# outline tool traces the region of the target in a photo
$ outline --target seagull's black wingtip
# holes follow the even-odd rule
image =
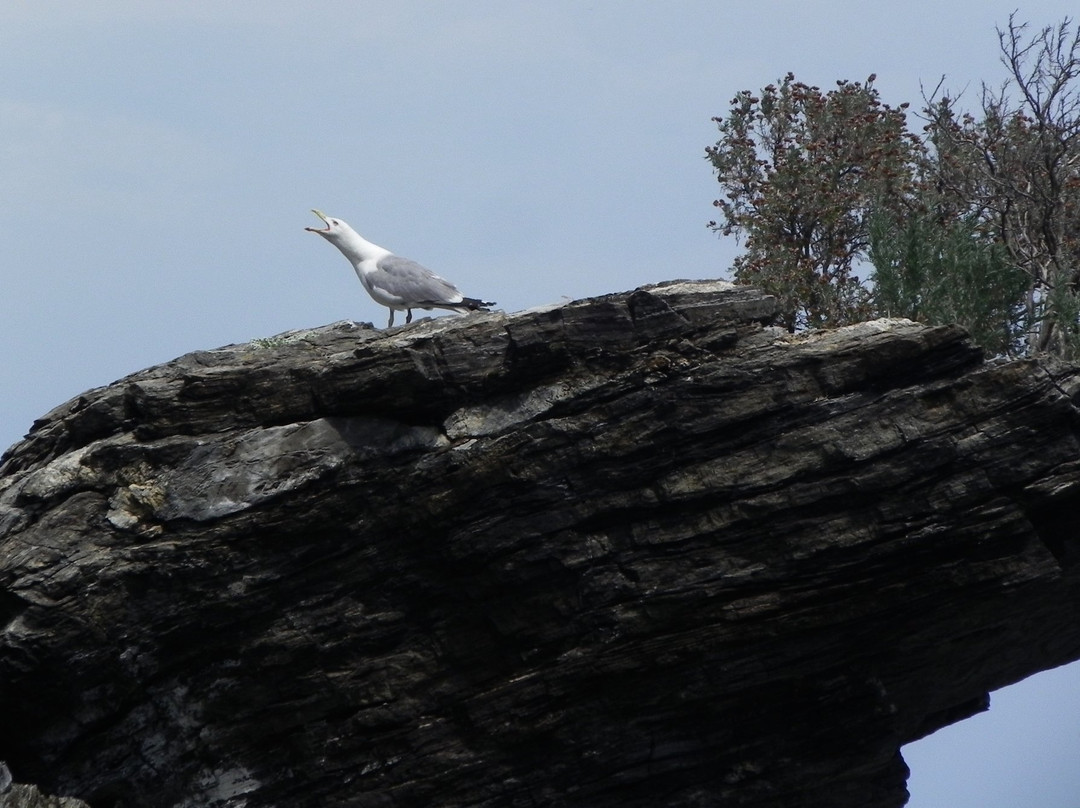
[[[461,305],[472,311],[485,311],[489,310],[489,307],[496,305],[494,301],[490,302],[469,298],[465,298],[461,301]]]

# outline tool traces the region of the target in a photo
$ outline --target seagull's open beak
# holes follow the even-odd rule
[[[312,232],[328,232],[330,229],[330,225],[326,215],[318,209],[312,209],[312,212],[327,224],[325,228],[306,227],[305,230]]]

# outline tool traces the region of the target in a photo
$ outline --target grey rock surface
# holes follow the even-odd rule
[[[34,785],[13,783],[11,772],[4,761],[0,761],[0,808],[90,808],[85,803],[77,799],[44,794]]]
[[[0,757],[41,788],[108,806],[782,806],[901,806],[907,797],[900,745],[986,707],[986,692],[1080,656],[1076,514],[1080,502],[1080,374],[1075,367],[1032,361],[988,365],[959,329],[888,320],[795,337],[769,327],[774,301],[749,288],[688,280],[510,315],[494,313],[424,321],[385,331],[345,323],[190,355],[86,393],[45,415],[0,464]]]

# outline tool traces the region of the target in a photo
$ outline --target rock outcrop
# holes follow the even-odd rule
[[[68,797],[59,797],[42,794],[34,785],[18,784],[14,783],[10,772],[5,763],[0,760],[0,808],[90,808],[84,802]]]
[[[1080,370],[1033,360],[988,365],[959,329],[888,320],[795,337],[769,327],[774,301],[750,289],[716,282],[678,282],[534,311],[436,319],[384,332],[347,323],[187,356],[89,392],[47,414],[0,464],[0,753],[18,780],[104,808],[112,806],[568,806],[901,806],[907,797],[900,745],[984,708],[988,691],[1080,656],[1080,572],[1075,517],[1080,504]]]

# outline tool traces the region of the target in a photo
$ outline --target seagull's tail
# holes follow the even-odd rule
[[[413,303],[409,305],[409,309],[423,309],[427,310],[440,309],[455,312],[461,314],[465,314],[471,311],[490,311],[490,307],[495,305],[495,303],[472,298],[463,298],[462,300],[454,303],[427,301]]]
[[[468,311],[489,311],[491,306],[497,305],[493,302],[488,302],[472,298],[464,297],[458,305],[462,308]]]

